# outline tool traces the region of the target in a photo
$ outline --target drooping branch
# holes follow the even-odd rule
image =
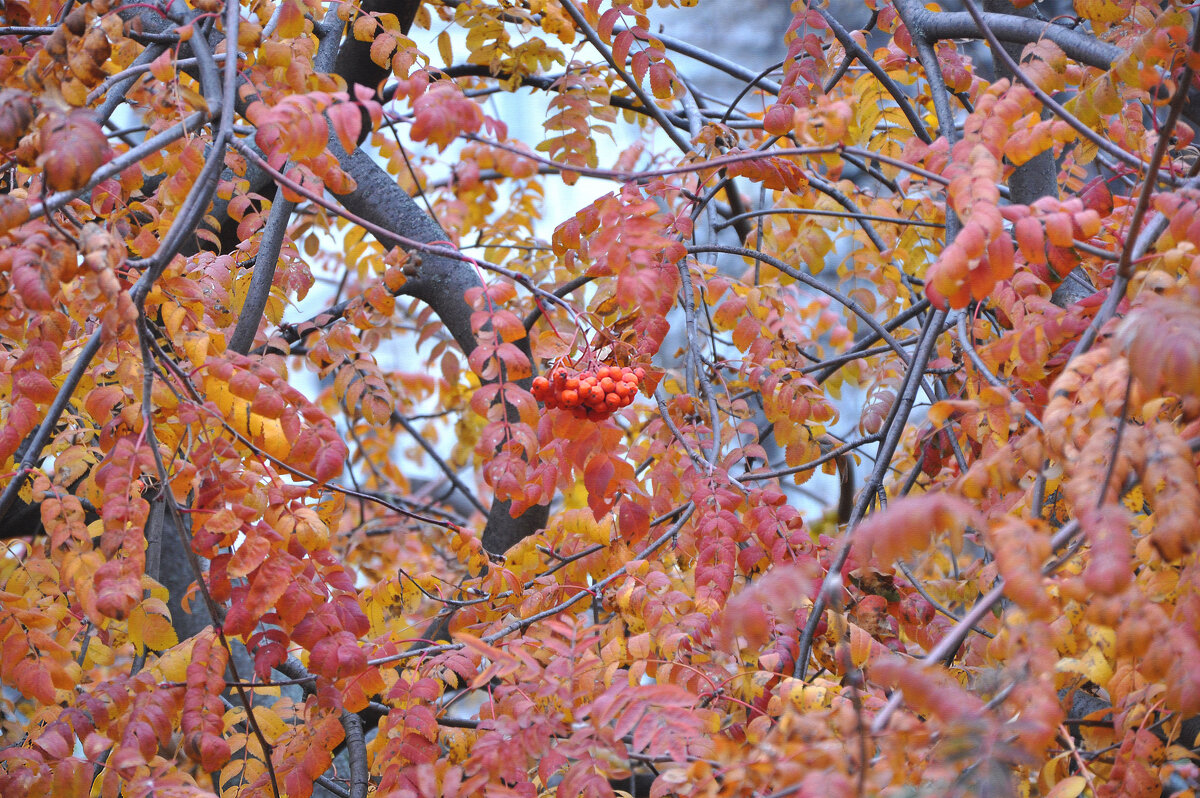
[[[794,673],[799,678],[805,678],[818,622],[831,601],[838,598],[842,589],[841,570],[849,556],[855,532],[883,483],[913,408],[917,390],[947,318],[947,310],[937,310],[926,316],[915,352],[908,363],[897,399],[883,425],[884,438],[879,447],[875,467],[865,483],[853,508],[840,547],[831,562],[828,572],[800,637]],[[939,132],[952,146],[957,136],[953,116],[950,112],[946,85],[930,44],[913,31],[913,37],[918,46],[918,54],[928,80],[939,122]],[[947,213],[946,244],[952,242],[959,229],[959,221],[953,213]],[[906,0],[896,5],[901,17],[911,27],[911,14],[918,3]]]
[[[349,156],[331,134],[330,151],[357,184],[356,191],[337,197],[346,209],[384,229],[394,231],[399,237],[430,243],[448,241],[448,237],[437,222],[422,209],[361,148]],[[464,352],[471,353],[477,342],[469,321],[472,309],[465,299],[466,290],[482,285],[479,274],[467,262],[425,252],[417,276],[404,287],[402,293],[421,300],[433,309]],[[535,506],[516,519],[511,516],[509,501],[495,501],[492,505],[482,543],[488,551],[500,554],[544,525],[549,510],[544,506]],[[370,60],[369,42],[358,42],[347,32],[335,62],[334,70],[350,82],[377,88],[371,76],[381,71]],[[418,0],[385,0],[362,5],[362,11],[396,13],[406,31],[420,6]],[[126,12],[142,21],[146,30],[166,30],[171,26],[146,8]],[[252,167],[247,176],[251,182],[250,191],[263,191],[271,187],[270,176]],[[211,213],[224,229],[229,226],[227,203],[218,201]],[[55,197],[46,204],[46,210],[65,204],[71,197]],[[400,240],[381,240],[385,247],[397,246]],[[528,342],[517,343],[529,355]],[[238,97],[238,109],[242,110],[245,97]]]
[[[329,144],[330,151],[358,186],[353,192],[338,196],[338,200],[347,210],[385,230],[395,231],[398,235],[425,243],[445,245],[449,236],[362,148],[348,155],[334,137]],[[462,349],[469,354],[477,344],[470,322],[472,310],[465,297],[467,290],[483,285],[479,275],[465,260],[450,258],[435,252],[424,252],[417,276],[404,285],[402,293],[420,300],[430,306]],[[548,508],[542,504],[532,507],[515,519],[510,512],[511,503],[506,500],[494,500],[482,538],[483,547],[489,552],[500,554],[543,527],[548,516]],[[531,357],[528,337],[516,343],[526,355]],[[379,237],[385,247],[400,246],[402,241]]]

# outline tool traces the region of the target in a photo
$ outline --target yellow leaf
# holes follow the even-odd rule
[[[807,684],[797,679],[788,679],[779,686],[780,694],[786,696],[793,706],[802,712],[812,712],[825,708],[831,696],[827,687],[820,684]]]
[[[128,631],[129,639],[139,651],[146,649],[158,651],[168,649],[177,644],[178,639],[169,618],[156,612],[149,612],[147,605],[151,603],[147,601],[134,607],[128,619]]]
[[[1086,780],[1081,776],[1069,776],[1056,784],[1046,795],[1046,798],[1076,798],[1081,795],[1086,786]]]
[[[328,547],[330,535],[328,528],[312,508],[303,507],[294,511],[295,523],[295,533],[301,545],[309,551],[321,550]]]
[[[384,611],[384,605],[370,592],[363,594],[362,606],[370,625],[370,635],[378,636],[387,633],[387,622],[388,618]]]
[[[197,638],[192,637],[180,644],[171,647],[162,653],[152,667],[156,672],[160,673],[165,681],[186,682],[186,669],[192,658],[192,651]],[[91,644],[95,646],[95,641]]]
[[[278,419],[271,419],[250,411],[251,401],[232,394],[228,383],[210,376],[205,379],[204,388],[205,396],[216,403],[230,427],[245,437],[268,454],[277,459],[285,459],[291,450],[291,443],[288,439],[281,423]]]
[[[1074,0],[1074,7],[1079,16],[1090,21],[1109,24],[1117,22],[1125,18],[1128,13],[1120,4],[1111,0]]]
[[[376,19],[369,15],[363,14],[356,18],[353,25],[353,36],[358,41],[370,41],[374,39],[376,28]]]
[[[76,78],[72,77],[62,83],[60,88],[64,100],[74,107],[84,107],[87,103],[88,88],[81,81]]]
[[[1102,687],[1106,686],[1113,674],[1112,667],[1103,654],[1099,646],[1093,645],[1080,658],[1064,658],[1059,661],[1057,667],[1058,672],[1074,673],[1084,677]]]
[[[402,576],[397,582],[392,583],[392,605],[398,607],[401,613],[412,613],[418,608],[424,596],[419,586],[415,584],[412,580]]]
[[[88,645],[86,658],[83,665],[88,668],[96,666],[104,666],[111,665],[115,659],[113,649],[101,642],[97,636],[92,636]]]
[[[1134,513],[1138,513],[1142,512],[1145,506],[1145,497],[1142,489],[1140,485],[1136,485],[1122,497],[1122,502],[1129,511]]]
[[[237,779],[240,783],[248,784],[253,783],[258,779],[266,777],[266,768],[261,760],[253,757],[235,757],[228,762],[221,771],[221,784],[230,783]],[[102,784],[101,780],[97,779],[95,784]]]
[[[340,521],[345,505],[345,493],[328,493],[323,496],[321,501],[313,508],[322,522],[329,526],[336,526]]]
[[[293,38],[304,32],[305,28],[305,19],[303,10],[297,0],[285,0],[279,11],[279,20],[276,30],[277,36],[284,39]]]
[[[1115,630],[1109,627],[1089,624],[1086,631],[1088,639],[1097,649],[1101,655],[1107,659],[1112,658],[1115,653]]]
[[[273,744],[289,731],[289,727],[276,712],[266,706],[255,706],[253,710],[255,719],[268,743]],[[227,729],[246,720],[246,711],[244,706],[236,706],[226,712],[223,719]]]
[[[177,91],[185,103],[192,108],[198,111],[209,111],[208,104],[204,96],[190,86],[180,83],[177,87]]]

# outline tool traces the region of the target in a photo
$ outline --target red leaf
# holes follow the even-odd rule
[[[443,151],[456,139],[461,132],[476,133],[483,125],[483,112],[475,102],[465,97],[455,85],[444,82],[435,84],[424,94],[416,100],[413,107],[414,119],[410,134],[414,141],[428,141]]]
[[[365,651],[360,647],[354,635],[345,630],[320,640],[312,647],[309,659],[309,667],[313,673],[333,679],[338,679],[356,675],[367,669],[367,659]]]
[[[584,472],[584,483],[588,493],[588,500],[589,506],[595,518],[601,518],[611,506],[611,502],[607,500],[615,470],[612,463],[607,455],[599,454],[594,456],[589,460]]]
[[[30,263],[21,263],[14,266],[11,275],[13,287],[27,308],[38,311],[47,311],[53,309],[54,302],[49,293],[43,280],[41,270]]]
[[[343,148],[347,153],[351,153],[356,147],[362,131],[362,114],[360,108],[357,104],[349,102],[340,102],[333,105],[326,111],[332,124],[334,132]]]
[[[44,404],[52,401],[58,393],[48,377],[37,371],[24,369],[14,373],[12,377],[15,392],[22,394],[35,402]]]

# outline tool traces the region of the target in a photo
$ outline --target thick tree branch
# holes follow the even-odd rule
[[[1059,46],[1068,57],[1093,67],[1108,69],[1123,52],[1119,47],[1101,41],[1085,32],[1031,18],[998,13],[982,13],[983,21],[1000,41],[1023,45],[1033,43],[1045,38]],[[914,40],[919,37],[931,42],[948,39],[982,39],[986,36],[968,12],[935,12],[914,4],[912,10],[905,13],[905,21]]]
[[[362,148],[347,155],[335,138],[330,140],[329,150],[358,185],[355,191],[338,197],[339,202],[349,211],[383,229],[395,231],[398,236],[430,244],[448,242],[448,235]],[[467,290],[482,285],[478,272],[466,262],[433,252],[426,252],[422,254],[418,275],[403,286],[402,293],[420,300],[430,306],[462,349],[469,354],[477,344],[470,322],[472,310],[465,297]],[[543,505],[534,506],[517,518],[511,516],[509,501],[495,500],[492,504],[482,539],[484,549],[495,554],[500,554],[543,527],[548,516],[548,508]],[[401,246],[401,240],[380,237],[384,247]],[[528,337],[516,343],[527,356],[531,356]],[[521,384],[528,388],[528,379]]]
[[[276,193],[255,260],[250,285],[234,331],[228,345],[230,350],[244,354],[248,353],[252,345],[268,301],[283,240],[296,204]],[[340,39],[342,24],[337,17],[337,8],[333,7],[316,29],[320,42],[313,66],[318,72],[328,71],[337,52],[336,45]]]
[[[372,41],[360,41],[354,38],[352,19],[338,53],[333,72],[346,79],[348,85],[363,85],[379,93],[383,83],[392,71],[388,68],[379,66],[372,59],[370,53]],[[408,34],[422,0],[367,0],[359,5],[362,14],[379,13],[393,13],[399,21],[402,33]]]

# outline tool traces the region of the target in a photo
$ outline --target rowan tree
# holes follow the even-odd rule
[[[787,56],[761,72],[707,52],[662,28],[653,0],[282,0],[142,2],[7,0],[1,13],[0,378],[0,793],[6,796],[609,796],[1189,795],[1200,783],[1194,748],[1200,710],[1200,482],[1200,170],[1192,140],[1200,116],[1196,11],[1180,2],[1076,0],[1072,6],[968,0],[957,11],[907,0],[868,0],[857,31],[817,0],[794,0],[789,28],[774,31],[730,2],[689,10],[723,26],[750,26]],[[295,307],[314,287],[314,270],[337,276],[328,306],[305,319]],[[690,78],[699,63],[738,83],[737,96],[711,97]],[[838,477],[816,508],[802,486],[821,470]],[[510,111],[541,122],[534,137],[510,134]],[[584,178],[609,184],[598,200],[577,193]]]

